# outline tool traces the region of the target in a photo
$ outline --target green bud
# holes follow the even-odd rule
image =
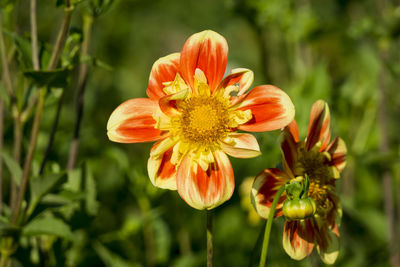
[[[315,202],[312,198],[308,197],[307,198],[299,199],[298,198],[294,199],[286,199],[283,204],[283,213],[285,217],[289,220],[299,220],[304,219],[310,217],[315,214],[316,210],[316,206]]]

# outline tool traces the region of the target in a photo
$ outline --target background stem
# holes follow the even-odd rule
[[[213,265],[213,236],[212,232],[213,224],[213,211],[211,210],[207,210],[207,267],[212,267]]]
[[[76,118],[75,123],[74,134],[69,154],[67,166],[67,170],[73,169],[75,165],[78,153],[79,143],[79,139],[81,124],[83,116],[84,106],[84,96],[86,85],[87,78],[88,74],[88,63],[82,62],[80,66],[78,81],[78,91],[76,111]],[[93,21],[93,17],[89,16],[84,16],[84,20],[83,31],[84,37],[81,52],[82,57],[88,56],[89,47],[90,45],[91,33]]]
[[[3,99],[0,99],[0,154],[4,153],[3,152],[3,134],[4,116],[4,104]],[[3,161],[1,156],[0,161],[0,214],[2,213],[3,201]]]
[[[285,189],[285,185],[283,185],[278,191],[275,195],[270,209],[266,226],[265,231],[263,244],[262,249],[260,262],[259,267],[263,267],[265,266],[268,250],[268,249],[270,234],[271,229],[276,207],[278,202],[281,195]]]

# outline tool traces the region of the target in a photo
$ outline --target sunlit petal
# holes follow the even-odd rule
[[[280,170],[276,168],[269,168],[258,174],[254,181],[252,189],[251,196],[252,203],[258,214],[262,217],[266,219],[268,218],[269,212],[275,195],[281,186],[283,186],[290,179],[288,175]],[[282,215],[282,202],[286,199],[286,195],[282,194],[277,205],[275,213],[275,217],[278,217]]]
[[[328,151],[332,156],[332,158],[331,163],[340,171],[342,171],[346,165],[346,158],[347,150],[345,142],[340,138],[336,137],[332,142],[327,149]]]
[[[330,140],[330,113],[329,108],[326,102],[322,100],[317,100],[313,105],[311,110],[309,123],[306,142],[306,149],[309,150],[318,142],[322,143],[321,144],[320,151],[325,150]]]
[[[177,186],[176,185],[176,170],[175,166],[170,161],[172,153],[172,148],[162,154],[157,156],[150,156],[147,167],[148,167],[148,171],[149,177],[154,186],[165,189],[176,190]]]
[[[163,89],[165,87],[164,83],[174,81],[175,78],[179,71],[180,53],[174,53],[167,56],[161,58],[156,61],[153,65],[151,71],[149,80],[149,84],[146,92],[149,98],[156,100],[166,95]]]
[[[224,37],[217,33],[209,30],[207,30],[192,35],[185,43],[182,49],[180,61],[180,68],[182,76],[187,83],[193,88],[195,71],[198,68],[202,70],[206,77],[211,91],[215,90],[221,81],[225,71],[228,55],[228,46]]]
[[[154,141],[162,139],[162,131],[154,128],[156,122],[153,117],[153,113],[155,113],[158,108],[157,101],[143,98],[138,98],[129,100],[123,103],[114,110],[109,119],[107,125],[107,134],[110,140],[113,141],[123,143],[133,143]]]
[[[177,184],[178,192],[183,199],[192,207],[200,210],[203,209],[211,209],[221,204],[230,198],[234,189],[234,179],[232,167],[227,156],[223,152],[218,151],[214,152],[215,164],[211,164],[206,172],[188,155],[184,157],[178,169],[177,176]]]
[[[312,226],[310,220],[301,220],[299,221],[288,221],[285,223],[282,242],[284,249],[288,255],[292,258],[296,260],[303,260],[306,256],[310,255],[313,249],[314,245],[313,231]]]
[[[221,142],[221,147],[224,152],[233,157],[240,158],[252,158],[261,155],[260,149],[258,143],[256,139],[253,135],[245,133],[231,133],[225,142]]]
[[[274,86],[270,85],[264,85],[253,88],[249,93],[242,96],[237,108],[239,110],[251,110],[253,116],[251,120],[244,124],[237,127],[242,130],[257,132],[274,130],[282,128],[289,124],[293,120],[295,112],[294,106],[289,97],[285,92]]]

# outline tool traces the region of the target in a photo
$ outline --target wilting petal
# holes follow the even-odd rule
[[[166,189],[176,190],[176,170],[175,166],[170,161],[172,153],[172,148],[164,153],[158,156],[150,156],[147,167],[148,167],[148,172],[150,179],[154,186]]]
[[[179,115],[180,113],[181,112],[177,110],[176,105],[176,101],[179,100],[185,99],[188,95],[189,93],[189,89],[185,89],[181,91],[174,94],[167,95],[159,99],[159,105],[161,110],[164,114],[168,116],[172,116]]]
[[[283,186],[290,178],[283,172],[279,169],[275,168],[269,168],[271,169],[266,169],[257,176],[254,181],[251,194],[251,200],[254,207],[258,214],[263,218],[268,219],[269,212],[275,195],[281,186]],[[282,202],[286,199],[286,195],[282,194],[277,205],[275,213],[275,217],[278,217],[282,215]]]
[[[254,74],[251,70],[243,68],[238,68],[232,70],[230,75],[229,75],[225,78],[224,79],[219,86],[221,88],[226,88],[229,86],[234,85],[238,85],[238,90],[237,95],[239,96],[246,92],[250,87],[254,79]]]
[[[192,35],[185,43],[182,49],[180,61],[180,68],[182,76],[187,83],[193,88],[194,86],[194,77],[196,68],[202,69],[207,79],[211,91],[215,90],[221,81],[225,71],[228,55],[228,46],[224,37],[217,33],[209,30],[207,30]]]
[[[331,154],[332,158],[331,162],[339,171],[343,170],[346,164],[346,158],[347,150],[345,142],[340,138],[336,137],[328,147],[327,149],[330,154]]]
[[[161,58],[156,61],[153,65],[151,71],[149,80],[149,84],[146,92],[150,99],[157,100],[167,94],[162,89],[166,86],[162,83],[169,82],[173,82],[179,70],[180,53],[174,53],[167,56]]]
[[[110,140],[113,141],[123,143],[130,143],[147,142],[159,140],[163,138],[161,135],[162,131],[154,128],[156,122],[152,116],[158,107],[157,101],[145,98],[138,98],[126,101],[120,105],[114,110],[109,119],[107,125],[107,134]]]
[[[298,155],[297,146],[298,141],[299,143],[298,133],[298,129],[295,120],[293,120],[283,131],[281,134],[281,149],[283,153],[283,163],[285,171],[289,174],[294,177],[293,171],[295,166],[295,161],[296,163]]]
[[[309,150],[319,141],[321,145],[320,151],[325,150],[330,140],[330,115],[329,108],[326,102],[322,100],[318,100],[313,104],[310,115],[309,124],[307,135],[306,144],[306,149]]]
[[[306,256],[310,255],[313,249],[314,245],[313,231],[312,226],[310,220],[301,220],[299,221],[288,221],[285,223],[282,244],[283,242],[283,247],[287,254],[292,258],[296,260],[303,260]]]
[[[239,110],[251,110],[253,116],[251,120],[244,124],[237,127],[241,130],[257,132],[267,131],[279,129],[284,127],[290,123],[293,120],[295,112],[294,106],[290,98],[285,92],[274,86],[270,85],[263,85],[254,88],[248,93],[242,96],[237,108]]]
[[[338,256],[339,252],[339,233],[338,228],[336,225],[332,230],[328,229],[327,228],[324,232],[325,237],[325,241],[323,244],[319,243],[317,245],[317,249],[322,261],[326,264],[333,264],[336,260]]]
[[[226,144],[225,142],[221,143],[221,147],[224,152],[233,157],[240,158],[252,158],[261,155],[260,149],[258,143],[256,139],[253,135],[245,133],[231,133],[227,139],[228,142]]]
[[[220,151],[214,152],[215,164],[210,164],[208,171],[203,171],[199,164],[193,161],[189,155],[184,157],[178,169],[177,176],[177,184],[178,192],[183,199],[192,207],[200,210],[203,209],[211,209],[216,207],[230,198],[234,189],[234,177],[232,168],[228,158],[224,153]]]

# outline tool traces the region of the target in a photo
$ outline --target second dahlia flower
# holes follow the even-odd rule
[[[289,182],[304,181],[305,176],[309,182],[305,198],[301,199],[304,203],[286,207],[286,213],[292,216],[285,222],[283,237],[283,246],[287,254],[294,259],[301,260],[310,254],[315,246],[322,260],[327,264],[333,264],[338,256],[339,248],[339,234],[338,227],[340,223],[342,213],[340,203],[335,188],[335,183],[346,164],[346,147],[344,141],[337,137],[330,143],[330,115],[328,106],[323,100],[318,100],[313,106],[311,111],[307,137],[305,141],[300,141],[297,124],[295,120],[283,129],[281,147],[283,154],[283,165],[284,171],[276,168],[266,169],[257,176],[254,181],[251,195],[253,205],[260,216],[267,219],[273,199],[279,188]],[[283,193],[278,202],[276,216],[282,216],[282,208],[286,199],[290,199]],[[314,215],[309,217],[306,213]],[[302,213],[304,218],[300,219]]]
[[[234,174],[227,155],[240,158],[250,158],[260,155],[258,143],[254,136],[247,133],[238,133],[237,130],[260,132],[278,129],[286,126],[294,118],[294,107],[288,95],[281,90],[271,85],[261,85],[247,92],[253,80],[253,72],[247,69],[234,69],[230,75],[223,79],[227,62],[228,48],[225,38],[213,31],[205,31],[192,35],[185,43],[180,53],[175,53],[159,59],[154,64],[151,71],[147,92],[148,98],[131,99],[121,104],[111,115],[107,124],[108,136],[110,140],[123,143],[133,143],[157,141],[151,149],[148,164],[148,171],[151,182],[157,187],[176,190],[189,205],[197,209],[211,209],[221,204],[230,198],[234,189]]]

